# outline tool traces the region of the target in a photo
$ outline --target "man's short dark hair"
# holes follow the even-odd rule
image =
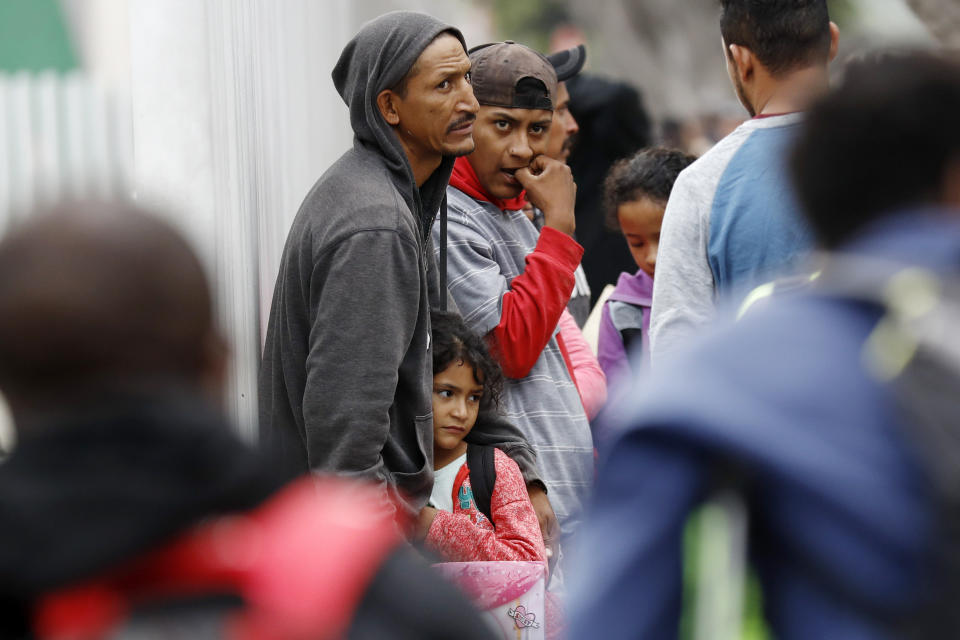
[[[721,33],[726,45],[736,44],[750,49],[768,71],[775,76],[806,66],[828,62],[831,38],[827,0],[721,0]]]
[[[0,386],[11,401],[47,402],[54,397],[59,404],[74,400],[72,394],[83,394],[144,378],[194,382],[204,373],[205,345],[213,330],[211,293],[201,263],[185,239],[158,216],[129,203],[88,203],[65,203],[33,216],[7,233],[0,243]]]
[[[950,164],[960,159],[960,60],[931,53],[903,53],[876,57],[853,64],[845,71],[843,83],[810,110],[791,156],[791,168],[801,203],[822,244],[829,249],[842,243],[868,223],[898,209],[937,203],[944,186],[945,174]]]
[[[606,227],[615,232],[621,232],[618,217],[618,209],[622,204],[644,198],[666,203],[679,174],[697,158],[679,150],[660,147],[655,147],[642,150],[630,157],[616,162],[610,170],[603,184],[603,195]]]

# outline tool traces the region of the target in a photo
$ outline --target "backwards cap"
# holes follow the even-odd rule
[[[558,81],[563,82],[577,75],[582,69],[586,60],[586,50],[584,45],[580,44],[575,47],[550,54],[547,58],[554,68],[557,75]]]
[[[475,97],[481,105],[515,108],[553,110],[558,80],[553,65],[541,54],[523,45],[510,41],[477,46],[469,51],[469,56],[472,64],[471,75]]]

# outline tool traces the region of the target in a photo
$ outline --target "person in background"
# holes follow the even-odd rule
[[[381,491],[336,479],[294,478],[273,460],[241,440],[220,409],[227,371],[227,345],[215,326],[211,293],[199,260],[182,236],[156,215],[126,203],[75,203],[36,213],[0,240],[0,389],[9,402],[16,426],[17,446],[0,467],[0,636],[7,638],[295,638],[487,637],[479,617],[465,600],[443,584],[400,537],[389,514],[376,511]]]
[[[576,203],[576,219],[577,239],[584,248],[583,266],[591,294],[591,307],[606,286],[613,283],[621,272],[629,270],[633,262],[619,234],[609,231],[604,223],[602,200],[603,180],[613,163],[631,155],[653,142],[651,119],[644,105],[641,91],[629,84],[582,71],[565,83],[570,95],[569,112],[578,124],[577,139],[584,143],[574,145],[567,160],[578,187]]]
[[[650,308],[662,221],[673,184],[680,172],[694,161],[695,157],[678,150],[657,147],[644,150],[614,164],[604,183],[604,201],[608,227],[622,233],[638,269],[635,274],[621,272],[615,289],[603,306],[598,341],[598,358],[612,393],[623,388],[641,362],[649,362],[649,334]]]
[[[574,146],[579,125],[569,109],[570,95],[565,82],[578,75],[586,61],[586,48],[582,44],[575,47],[549,55],[548,59],[554,67],[558,78],[557,101],[549,136],[549,142],[545,155],[565,163]],[[575,287],[567,308],[578,327],[582,328],[591,310],[589,285],[581,263],[575,273]],[[544,226],[543,213],[528,202],[524,209],[538,229]]]
[[[567,350],[572,377],[575,383],[588,419],[593,420],[605,404],[607,397],[607,385],[605,376],[592,349],[580,330],[583,326],[591,310],[589,286],[581,263],[575,271],[575,281],[573,293],[559,322],[560,333]],[[557,73],[558,80],[557,103],[550,130],[548,146],[545,155],[563,162],[569,157],[579,126],[569,110],[570,97],[565,83],[581,70],[586,59],[585,47],[580,45],[571,49],[551,54],[548,58]],[[524,206],[524,212],[539,230],[544,226],[544,214],[528,201]]]
[[[448,297],[439,281],[429,233],[443,198],[455,157],[474,150],[473,129],[478,107],[470,82],[470,64],[461,32],[425,14],[400,11],[381,16],[366,24],[345,47],[333,72],[333,83],[349,108],[355,143],[318,181],[304,200],[287,237],[274,292],[259,378],[260,430],[263,445],[279,453],[288,467],[298,472],[323,471],[374,481],[383,488],[383,510],[401,509],[400,520],[414,520],[430,494],[432,483],[432,450],[430,336],[429,311]],[[483,415],[470,437],[496,445],[518,461],[543,524],[556,523],[530,447],[515,426],[499,418]]]
[[[658,369],[614,411],[616,435],[600,463],[596,493],[579,540],[583,552],[572,573],[578,580],[570,587],[571,638],[676,638],[681,607],[683,534],[687,516],[719,486],[739,495],[748,521],[745,551],[762,588],[763,610],[773,637],[789,640],[951,637],[960,624],[956,603],[960,572],[956,518],[960,497],[956,492],[958,360],[955,335],[960,261],[960,60],[929,53],[881,57],[847,69],[842,85],[810,108],[788,160],[803,210],[826,254],[822,274],[808,289],[770,298],[767,304],[706,332],[689,350]],[[724,628],[705,631],[727,637]]]
[[[799,211],[785,168],[785,151],[797,133],[807,104],[825,91],[828,85],[828,65],[837,52],[838,30],[829,18],[826,0],[721,0],[720,28],[728,72],[737,95],[752,119],[741,125],[702,156],[679,176],[668,202],[658,255],[658,276],[654,285],[650,324],[651,361],[654,368],[690,343],[693,333],[716,317],[717,304],[735,304],[757,286],[793,271],[811,248],[812,236]]]

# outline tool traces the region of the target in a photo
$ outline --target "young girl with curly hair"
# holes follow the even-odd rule
[[[622,232],[638,268],[635,274],[621,273],[613,293],[603,305],[598,343],[598,360],[606,376],[611,398],[628,382],[632,374],[631,365],[649,358],[648,338],[653,284],[661,226],[668,198],[678,174],[696,159],[678,150],[657,147],[645,149],[626,159],[617,162],[611,169],[604,182],[604,201],[608,229]]]
[[[468,444],[465,439],[474,425],[481,407],[496,406],[503,383],[503,376],[497,363],[490,355],[482,338],[470,331],[457,314],[432,311],[434,454],[435,481],[429,505],[421,511],[418,527],[426,547],[448,561],[546,561],[545,549],[537,517],[530,502],[524,480],[516,463],[499,449],[484,451],[476,449],[470,457],[479,467],[485,464],[492,467],[495,473],[486,468],[485,478],[496,477],[486,496],[481,498],[482,509],[474,495],[473,485],[482,469],[471,470],[467,464],[468,450],[479,445]]]

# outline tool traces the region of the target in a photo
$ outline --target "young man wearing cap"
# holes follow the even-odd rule
[[[562,340],[557,334],[557,325],[574,285],[574,274],[584,250],[573,239],[575,186],[568,166],[546,155],[557,89],[557,72],[544,56],[522,45],[508,42],[478,47],[471,52],[473,90],[480,106],[474,129],[475,151],[457,159],[447,192],[449,289],[468,325],[486,335],[508,378],[503,397],[502,412],[521,429],[535,449],[563,534],[571,533],[578,523],[581,503],[593,475],[593,454],[589,425],[568,368]],[[544,213],[544,228],[540,233],[522,211],[525,196]]]

